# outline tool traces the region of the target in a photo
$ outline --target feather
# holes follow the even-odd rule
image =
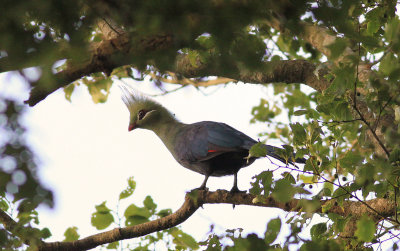
[[[122,93],[122,99],[130,112],[134,106],[135,103],[142,103],[148,101],[153,101],[151,102],[157,103],[157,102],[147,97],[142,93],[127,84],[122,84],[118,85]]]

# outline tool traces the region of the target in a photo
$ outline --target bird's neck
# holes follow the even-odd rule
[[[186,124],[179,122],[179,121],[175,119],[170,119],[172,120],[164,121],[162,125],[156,128],[152,129],[157,136],[161,139],[170,152],[173,152],[174,141],[176,136],[181,129]]]

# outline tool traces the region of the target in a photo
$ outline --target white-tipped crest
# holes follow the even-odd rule
[[[136,128],[140,128],[154,130],[158,130],[163,123],[167,123],[172,121],[176,121],[173,115],[165,108],[160,104],[130,86],[126,84],[119,85],[122,92],[122,99],[129,111],[130,115],[130,124],[128,129],[131,131]]]
[[[150,100],[150,99],[140,92],[129,85],[127,84],[122,84],[118,86],[120,88],[122,92],[122,96],[121,97],[123,101],[129,110],[132,108],[135,103],[141,102],[145,102],[146,100]]]

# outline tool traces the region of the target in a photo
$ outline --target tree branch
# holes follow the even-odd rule
[[[30,244],[38,245],[38,243],[44,243],[39,240],[35,239],[35,232],[39,231],[40,230],[27,226],[22,226],[19,224],[4,211],[0,209],[0,222],[4,227],[6,230],[19,238],[27,245],[32,245]]]
[[[135,41],[127,35],[125,31],[119,28],[109,20],[101,20],[98,25],[105,38],[102,42],[92,44],[88,59],[83,62],[68,62],[66,69],[54,75],[53,81],[49,84],[48,78],[46,83],[37,83],[31,92],[30,98],[26,102],[32,107],[57,89],[88,75],[97,72],[111,73],[113,69],[125,65],[133,64],[133,59],[142,57],[150,52],[175,49],[177,42],[173,40],[173,36],[168,34],[149,37]],[[231,72],[223,73],[219,72],[219,68],[211,63],[218,61],[211,59],[203,63],[199,58],[194,65],[187,55],[178,54],[175,63],[168,70],[187,78],[214,76],[222,77],[244,82],[257,84],[274,83],[303,83],[322,93],[331,84],[324,77],[330,70],[327,64],[315,65],[305,60],[288,60],[268,62],[264,62],[260,71],[246,71],[238,69],[237,72]],[[335,42],[337,37],[331,34],[327,29],[300,21],[300,25],[305,30],[298,35],[324,54],[329,57],[331,53],[327,46]],[[368,130],[367,134],[373,143],[378,155],[386,156],[379,142],[385,143],[381,127],[394,127],[394,112],[386,112],[385,117],[381,117],[381,121],[374,132]],[[374,113],[364,102],[359,101],[356,108],[361,112],[365,120],[371,125],[376,121]],[[374,75],[369,65],[360,64],[358,74],[360,81],[366,82]],[[356,53],[347,46],[340,57],[336,58],[334,62],[348,62],[350,58],[357,57]],[[271,19],[270,26],[283,32],[285,26],[277,19]],[[353,118],[359,118],[356,110]],[[348,104],[352,104],[351,96]],[[197,86],[195,82],[191,84]],[[376,136],[381,140],[376,140]]]
[[[40,251],[45,251],[50,250],[54,251],[87,250],[98,246],[104,244],[126,239],[140,237],[155,232],[163,230],[179,225],[191,216],[200,207],[205,204],[219,204],[223,203],[227,204],[257,206],[279,208],[288,212],[307,212],[307,199],[293,199],[286,203],[279,202],[272,197],[267,197],[265,201],[258,201],[254,195],[243,193],[233,193],[223,190],[218,190],[214,192],[199,190],[195,190],[191,193],[186,195],[183,205],[174,213],[165,217],[138,225],[115,229],[97,234],[72,242],[52,242],[44,243],[39,248]],[[343,216],[347,216],[351,215],[355,218],[360,218],[363,214],[368,214],[378,221],[381,219],[381,216],[389,217],[394,215],[395,211],[394,202],[384,199],[374,199],[364,202],[369,206],[357,201],[344,201],[343,205],[335,205],[330,201],[321,201],[321,205],[312,213],[322,213],[322,207],[328,203],[331,203],[330,208],[326,207],[324,213],[335,213]],[[381,215],[377,216],[375,212],[371,211],[368,206],[373,208]]]
[[[66,69],[53,75],[51,84],[46,78],[46,83],[34,83],[34,87],[31,92],[30,97],[26,102],[31,106],[33,106],[45,98],[54,91],[84,77],[97,72],[103,72],[110,74],[112,70],[120,66],[132,64],[135,58],[140,58],[146,53],[171,49],[176,46],[172,35],[168,34],[160,35],[156,35],[135,41],[123,30],[118,28],[112,21],[107,19],[98,21],[98,26],[101,32],[104,36],[104,41],[97,43],[92,43],[89,50],[86,59],[79,62],[68,62]],[[304,83],[319,91],[325,90],[330,84],[323,77],[329,70],[325,67],[317,67],[313,64],[303,60],[265,62],[261,68],[266,70],[257,72],[241,71],[224,76],[210,63],[206,64],[197,59],[196,67],[192,65],[187,55],[177,54],[176,63],[170,67],[170,71],[182,75],[187,78],[195,77],[216,76],[230,78],[247,83],[274,83],[278,82],[291,83]]]
[[[3,225],[5,229],[11,232],[16,228],[17,224],[7,213],[2,210],[0,210],[0,221]]]
[[[88,52],[88,56],[78,62],[74,61],[67,61],[67,65],[66,69],[55,74],[48,73],[52,75],[51,82],[47,77],[44,82],[38,82],[31,84],[35,87],[31,91],[29,99],[24,102],[31,106],[35,105],[44,99],[50,94],[58,89],[93,73],[99,72],[103,72],[108,75],[116,68],[125,65],[131,64],[133,59],[150,51],[153,52],[170,48],[173,44],[171,35],[157,35],[150,37],[141,39],[135,42],[128,38],[127,34],[119,29],[119,33],[107,31],[105,37],[108,38],[98,43],[92,43]],[[103,22],[98,23],[100,27],[107,27]],[[101,30],[106,32],[104,28]]]

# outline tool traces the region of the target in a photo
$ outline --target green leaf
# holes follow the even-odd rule
[[[135,182],[133,177],[130,177],[128,180],[128,185],[131,189],[135,189],[136,187],[136,182]]]
[[[130,204],[126,210],[125,209],[124,215],[126,219],[126,225],[130,226],[133,225],[142,224],[140,223],[148,222],[151,215],[151,213],[147,208],[143,207],[137,207],[136,205],[132,204],[131,205]]]
[[[398,36],[400,28],[400,21],[397,16],[396,18],[392,18],[387,24],[385,28],[385,38],[390,42],[398,39]]]
[[[364,159],[364,157],[359,154],[355,152],[347,152],[345,156],[339,161],[341,166],[341,167],[349,169],[354,170],[355,166],[361,164]]]
[[[97,76],[92,79],[94,80],[87,80],[82,82],[87,85],[90,94],[91,94],[93,102],[97,104],[98,103],[103,103],[107,101],[108,96],[110,92],[110,89],[113,83],[111,78],[106,78],[102,76],[97,77]]]
[[[44,239],[46,239],[52,236],[51,232],[48,228],[44,228],[40,230],[41,232],[41,237]]]
[[[350,218],[344,218],[336,214],[332,213],[328,213],[328,217],[335,223],[332,226],[332,227],[336,233],[338,233],[343,232],[346,225],[346,224]]]
[[[263,144],[259,142],[258,142],[251,147],[249,151],[249,157],[265,157],[267,155],[267,151]]]
[[[5,211],[7,211],[9,209],[9,205],[8,204],[4,199],[0,199],[0,210]]]
[[[337,121],[338,120],[348,120],[352,118],[351,115],[350,109],[349,108],[349,104],[346,102],[336,102],[335,107],[334,113],[333,113]]]
[[[376,231],[376,227],[375,224],[368,216],[364,215],[365,216],[362,216],[360,220],[357,221],[357,229],[355,233],[356,237],[360,240],[366,242],[371,242],[373,239]]]
[[[131,205],[130,204],[126,210],[125,209],[124,216],[126,217],[135,216],[135,215],[144,217],[148,217],[147,218],[151,216],[151,214],[147,208],[141,207],[137,207],[136,205],[132,204]]]
[[[105,200],[104,202],[100,204],[95,206],[96,210],[96,212],[101,213],[109,213],[111,211],[106,205],[105,206],[106,202]]]
[[[273,172],[271,171],[264,171],[262,172],[254,177],[253,178],[257,179],[253,182],[252,183],[252,187],[249,192],[255,195],[259,195],[263,192],[264,192],[264,196],[268,196],[269,195],[272,188],[273,174]]]
[[[283,174],[282,172],[282,177],[283,175],[284,179],[288,180],[291,184],[296,184],[296,181],[292,174],[289,172],[284,172]]]
[[[389,53],[385,55],[381,61],[379,67],[379,71],[386,75],[390,75],[393,71],[398,71],[399,65],[398,60],[394,55],[393,53]]]
[[[341,188],[337,188],[334,192],[332,196],[332,198],[337,199],[335,200],[339,203],[338,204],[342,206],[344,199],[348,198],[349,196],[347,192],[343,189]]]
[[[313,225],[311,228],[310,233],[313,240],[316,239],[321,239],[323,234],[327,231],[327,228],[326,223],[320,223]]]
[[[116,242],[109,243],[106,248],[109,249],[118,249],[119,245],[119,241],[114,241]]]
[[[172,210],[170,209],[163,209],[159,211],[156,215],[158,215],[160,217],[164,217],[169,215],[172,214]]]
[[[378,19],[374,19],[370,21],[369,21],[367,25],[367,33],[370,35],[372,35],[378,31],[381,25],[381,24]]]
[[[127,188],[121,192],[119,196],[119,200],[121,200],[127,198],[132,195],[134,190],[130,188]]]
[[[380,183],[375,185],[375,192],[377,197],[380,198],[384,197],[387,193],[389,189],[388,187],[388,183]]]
[[[314,121],[308,125],[309,137],[309,144],[312,145],[317,141],[319,142],[321,139],[321,135],[325,135],[324,134],[321,128],[317,122]]]
[[[136,183],[133,179],[133,177],[130,177],[128,180],[128,187],[120,193],[119,197],[119,201],[120,200],[127,198],[132,195],[136,187]]]
[[[64,233],[64,237],[66,238],[62,241],[67,242],[69,242],[73,241],[78,240],[80,236],[77,231],[78,228],[76,227],[69,227]]]
[[[307,184],[314,183],[316,178],[315,177],[315,176],[306,175],[302,174],[300,174],[300,180]]]
[[[326,103],[328,104],[319,104],[316,109],[317,109],[318,112],[323,113],[327,115],[333,114],[332,113],[334,109],[334,106],[330,103]]]
[[[313,240],[311,241],[307,241],[301,246],[299,250],[302,251],[323,251],[321,250],[328,251],[333,251],[342,250],[340,246],[338,245],[336,240]]]
[[[145,208],[146,208],[150,211],[152,212],[155,211],[155,210],[157,206],[154,202],[152,198],[150,197],[152,196],[146,196],[146,197],[143,203]]]
[[[324,195],[327,196],[331,196],[334,190],[334,186],[333,184],[328,182],[324,182],[324,186],[323,184],[324,190]]]
[[[280,232],[282,223],[280,218],[279,217],[271,220],[270,220],[267,226],[267,228],[264,235],[266,244],[268,245],[274,242]]]
[[[296,124],[290,124],[291,130],[292,128],[293,140],[295,145],[301,145],[305,144],[306,140],[306,131],[302,125],[298,123],[294,123]]]
[[[296,116],[300,116],[308,113],[308,111],[306,110],[296,110],[296,112],[295,110],[293,114]]]
[[[65,97],[70,103],[71,101],[71,97],[75,87],[75,85],[76,84],[72,83],[70,84],[65,87],[64,88]]]
[[[112,214],[110,212],[112,211],[105,205],[106,203],[106,201],[104,201],[104,202],[100,204],[95,206],[96,210],[96,212],[92,214],[91,221],[92,226],[96,227],[96,229],[101,230],[107,228],[110,224],[114,222],[114,218]]]
[[[188,234],[185,233],[181,230],[177,228],[174,228],[172,232],[171,230],[171,236],[175,237],[174,238],[173,241],[177,246],[187,248],[194,250],[199,248],[199,246],[197,242],[193,237]]]
[[[144,223],[148,222],[149,220],[148,218],[141,216],[135,215],[133,216],[127,217],[125,221],[125,225],[128,226],[138,225]]]
[[[391,151],[389,159],[391,163],[392,162],[400,161],[400,148],[397,146]]]
[[[269,101],[265,100],[266,99],[261,99],[260,104],[257,106],[253,107],[251,113],[254,116],[251,120],[252,124],[253,123],[257,121],[264,122],[269,122],[275,117],[281,114],[282,110],[276,105],[270,105]],[[276,91],[277,87],[275,87]]]
[[[348,65],[338,68],[334,68],[332,72],[335,76],[331,84],[323,93],[324,100],[320,100],[327,103],[331,101],[335,101],[334,99],[337,97],[341,97],[348,89],[353,88],[353,87],[355,80],[355,68],[350,65]],[[331,109],[336,109],[336,107],[331,107]],[[338,102],[333,102],[333,106],[334,105]]]
[[[375,181],[374,176],[375,175],[377,171],[378,165],[374,165],[371,163],[367,163],[363,165],[362,164],[362,168],[358,168],[355,182],[360,185],[367,185],[368,183],[372,183],[371,184]]]
[[[275,187],[272,193],[272,196],[277,200],[284,203],[289,202],[293,197],[295,193],[295,190],[291,184],[291,183],[289,180],[285,179],[281,179],[276,182]]]
[[[104,213],[96,212],[92,214],[91,221],[92,226],[94,226],[97,230],[101,230],[106,228],[111,225],[114,221],[114,218],[112,214],[110,213]]]
[[[199,53],[196,51],[191,50],[188,52],[188,56],[190,64],[195,68],[199,67],[198,59],[199,57]]]
[[[334,43],[331,44],[326,47],[329,48],[331,52],[330,59],[334,60],[341,56],[346,47],[348,46],[345,40],[343,39],[338,38],[336,39],[335,39]]]
[[[367,23],[367,32],[369,35],[373,35],[378,31],[381,26],[381,22],[380,20],[383,14],[384,10],[384,8],[375,8],[370,11],[365,15]]]
[[[273,61],[281,61],[282,59],[279,55],[275,55],[271,57],[270,59],[271,63]]]

